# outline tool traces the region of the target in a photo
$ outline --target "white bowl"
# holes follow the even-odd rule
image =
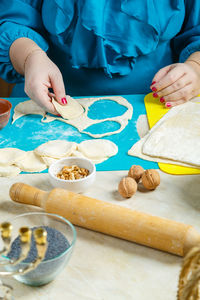
[[[88,159],[84,158],[74,157],[67,157],[69,158],[64,158],[59,160],[51,165],[48,170],[50,182],[54,187],[66,189],[73,192],[78,193],[84,192],[85,191],[94,183],[96,176],[96,168],[93,162]],[[82,168],[88,169],[89,171],[89,175],[83,178],[74,180],[67,180],[61,179],[56,176],[61,170],[64,166],[73,166],[71,165],[76,165]]]

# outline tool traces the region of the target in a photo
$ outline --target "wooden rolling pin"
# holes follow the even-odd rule
[[[10,187],[10,196],[13,201],[20,203],[38,206],[42,208],[49,213],[54,213],[62,216],[69,220],[72,224],[120,238],[167,252],[182,256],[192,247],[200,242],[200,235],[192,226],[140,212],[120,206],[78,194],[62,189],[55,188],[49,192],[46,192],[22,183],[16,183]]]

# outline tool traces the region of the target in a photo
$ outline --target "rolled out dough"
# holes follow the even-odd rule
[[[168,118],[148,136],[143,146],[142,150],[144,154],[168,159],[185,163],[200,167],[200,104],[194,103],[189,102],[181,107],[174,116],[168,116]]]
[[[128,153],[130,155],[142,158],[146,160],[183,166],[190,167],[200,168],[199,162],[198,151],[200,140],[200,104],[195,101],[191,101],[173,108],[159,120],[151,130],[140,140],[132,146]]]
[[[16,120],[25,115],[31,114],[42,115],[44,117],[46,114],[44,110],[38,105],[33,101],[31,100],[27,100],[29,101],[20,102],[14,109],[14,113],[12,123],[13,124]]]
[[[50,115],[44,113],[44,111],[35,103],[31,100],[24,102],[20,103],[15,107],[13,119],[14,124],[15,120],[27,114],[38,114],[43,116],[42,122],[47,123],[52,121],[57,120],[64,122],[73,126],[79,130],[77,131],[87,134],[92,137],[99,138],[116,134],[120,132],[127,126],[128,122],[132,117],[133,112],[133,108],[131,104],[124,98],[120,96],[110,96],[106,97],[90,98],[72,99],[76,102],[70,110],[68,117],[71,116],[71,119],[65,119],[61,117],[54,117]],[[122,115],[114,117],[102,119],[92,119],[88,117],[88,112],[91,105],[98,101],[102,100],[110,100],[115,102],[127,108],[127,109]],[[120,124],[120,128],[114,131],[106,132],[98,134],[94,134],[86,131],[87,128],[95,124],[99,124],[108,121],[116,122]],[[63,117],[67,117],[67,106],[62,106],[57,103],[54,103],[57,108],[59,112]],[[78,110],[74,111],[78,106]]]

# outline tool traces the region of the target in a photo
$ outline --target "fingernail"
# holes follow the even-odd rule
[[[61,101],[63,104],[67,104],[67,101],[65,97],[61,99]]]
[[[161,97],[160,100],[161,103],[165,102],[165,101],[164,97]]]
[[[150,88],[152,89],[152,91],[156,92],[157,90],[157,88],[155,87]]]
[[[158,94],[157,93],[153,93],[153,97],[156,98],[158,98]]]
[[[156,81],[154,81],[150,84],[152,85],[156,83]]]
[[[166,105],[167,108],[170,108],[172,106],[171,103],[167,102]]]

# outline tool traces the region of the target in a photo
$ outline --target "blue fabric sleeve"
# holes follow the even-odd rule
[[[41,0],[11,0],[9,1],[5,0],[1,0],[0,3],[0,77],[8,82],[15,83],[23,81],[23,76],[17,73],[13,67],[9,55],[9,50],[12,43],[17,39],[23,37],[30,38],[35,42],[46,52],[48,48],[48,44],[44,38],[45,33],[41,18],[40,12],[41,4]]]
[[[200,51],[200,1],[198,0],[186,0],[185,3],[185,20],[181,31],[174,40],[174,47],[175,51],[179,57],[179,62],[183,62],[193,53],[197,51]]]

